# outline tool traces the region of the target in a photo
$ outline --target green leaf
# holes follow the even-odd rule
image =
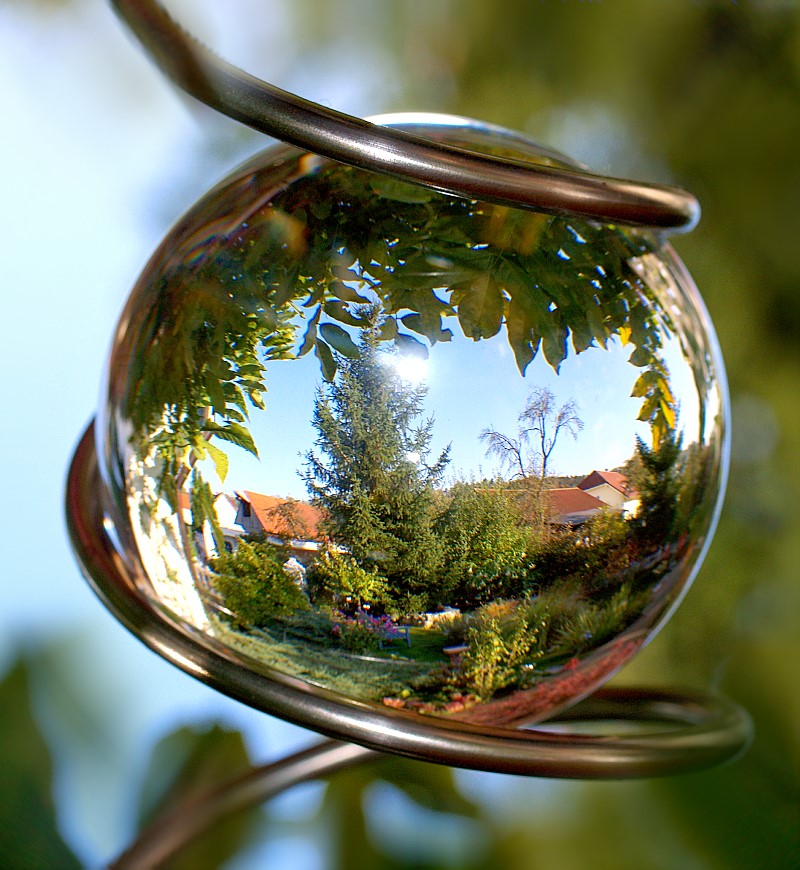
[[[576,354],[580,354],[593,345],[594,341],[594,337],[592,331],[589,327],[587,322],[585,316],[571,313],[567,320],[569,324],[571,339]]]
[[[450,341],[453,335],[452,331],[441,326],[441,315],[425,316],[415,313],[405,315],[400,318],[404,325],[413,331],[428,338],[433,345],[438,341]]]
[[[453,287],[451,302],[457,309],[459,323],[465,335],[474,340],[493,337],[500,330],[505,307],[505,300],[498,284],[490,274],[484,274]]]
[[[79,870],[80,863],[65,843],[59,832],[53,800],[53,765],[50,752],[34,717],[31,698],[29,668],[27,664],[19,662],[12,666],[0,684],[0,768],[0,851],[3,866],[9,868],[58,868]]]
[[[338,300],[329,300],[324,303],[323,308],[326,315],[340,322],[353,327],[362,328],[365,326],[365,322],[353,315],[347,307],[345,303],[337,299]]]
[[[224,391],[218,377],[212,372],[209,371],[205,373],[204,383],[209,397],[210,402],[216,413],[224,415],[226,410],[226,403]]]
[[[139,802],[139,815],[141,828],[171,809],[189,804],[236,776],[245,774],[251,766],[244,740],[239,732],[213,725],[209,728],[182,727],[163,738],[155,747],[149,761]],[[219,822],[162,865],[170,870],[192,870],[199,867],[220,867],[227,864],[248,842],[258,816],[257,809],[246,812],[238,812]]]
[[[506,325],[509,343],[514,354],[519,373],[524,376],[528,366],[534,358],[538,348],[539,340],[532,330],[522,310],[513,298],[509,304]]]
[[[263,374],[263,367],[257,363],[249,363],[240,365],[236,373],[239,378],[248,378],[252,377],[260,379]]]
[[[609,331],[605,323],[603,311],[600,305],[594,304],[587,304],[585,313],[586,315],[586,322],[594,337],[603,347],[606,347],[609,336]]]
[[[648,421],[652,419],[660,403],[659,397],[656,395],[650,395],[645,400],[640,410],[637,420],[644,421]]]
[[[229,469],[229,459],[226,453],[218,447],[210,442],[206,442],[206,448],[214,464],[217,475],[223,484]]]
[[[365,298],[359,295],[354,289],[338,279],[333,279],[328,286],[328,291],[334,295],[338,299],[344,302],[349,302],[362,304],[368,301]]]
[[[349,334],[341,327],[336,324],[330,323],[324,323],[319,328],[319,332],[328,344],[332,346],[336,351],[346,357],[353,359],[359,358],[360,354],[359,348],[352,340]]]
[[[633,366],[642,367],[649,365],[653,358],[652,354],[645,346],[639,346],[631,355],[628,360]]]
[[[456,783],[453,770],[447,767],[430,765],[411,760],[399,758],[381,767],[380,772],[385,780],[398,788],[419,805],[435,812],[457,814],[470,818],[478,818],[480,813],[477,805],[462,795]]]
[[[387,341],[395,339],[398,334],[398,329],[396,319],[393,317],[387,317],[381,325],[378,333],[380,341]]]
[[[323,377],[328,383],[333,382],[337,368],[337,364],[331,349],[325,342],[320,339],[316,342],[315,349],[315,355],[320,362]]]
[[[203,425],[203,430],[210,432],[215,436],[236,445],[258,457],[258,452],[254,441],[251,435],[247,429],[239,423],[229,422],[224,426],[219,424],[215,421],[209,420]]]
[[[634,385],[630,395],[632,397],[643,397],[647,396],[652,388],[654,373],[648,369],[640,375]]]
[[[666,425],[670,429],[674,429],[676,421],[676,413],[674,408],[663,398],[661,398],[659,403],[662,416]]]
[[[557,373],[561,364],[567,356],[567,335],[566,328],[550,320],[548,324],[548,328],[543,336],[542,343],[543,352],[547,361]]]

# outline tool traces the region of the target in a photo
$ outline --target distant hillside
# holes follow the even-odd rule
[[[548,489],[575,487],[586,478],[587,474],[580,474],[582,475],[560,476],[548,476],[545,482]]]

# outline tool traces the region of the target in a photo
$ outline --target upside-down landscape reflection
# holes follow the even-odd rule
[[[140,279],[123,316],[111,360],[106,465],[141,561],[146,594],[168,613],[258,664],[350,697],[426,714],[494,725],[539,719],[588,693],[629,659],[656,630],[692,580],[712,529],[724,481],[726,424],[723,376],[712,333],[694,288],[671,249],[650,233],[489,205],[428,191],[280,147],[257,157],[208,194],[168,236]],[[549,163],[554,158],[491,130],[447,124],[424,131],[457,144]]]

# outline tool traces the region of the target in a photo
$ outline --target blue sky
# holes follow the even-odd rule
[[[636,420],[642,401],[629,396],[640,371],[627,362],[631,350],[614,339],[607,350],[592,347],[578,356],[571,351],[557,375],[539,353],[522,378],[503,333],[490,340],[474,342],[457,333],[451,343],[439,343],[431,349],[424,383],[427,387],[425,416],[434,415],[432,456],[451,444],[451,460],[447,475],[469,479],[497,473],[497,459],[487,458],[479,435],[487,427],[514,436],[518,427],[517,417],[532,389],[542,387],[552,390],[559,405],[574,399],[585,426],[575,439],[565,431],[558,441],[550,463],[552,473],[563,475],[589,474],[593,469],[610,469],[623,463],[633,454],[636,435],[649,439],[649,426]],[[242,489],[297,498],[307,498],[305,486],[297,473],[316,436],[311,421],[316,389],[320,382],[319,364],[311,354],[299,360],[272,363],[267,371],[266,412],[253,409],[250,427],[260,451],[260,461],[234,447],[228,451],[231,463],[224,487],[227,492]],[[687,436],[696,438],[697,402],[689,368],[683,360],[676,339],[666,345],[672,379],[682,403],[681,425],[687,427]]]

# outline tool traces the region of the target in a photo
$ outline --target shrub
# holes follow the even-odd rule
[[[607,601],[596,603],[583,602],[579,610],[560,627],[554,646],[565,654],[572,654],[597,648],[614,637],[640,615],[647,597],[645,593],[632,594],[630,586],[626,583]]]
[[[582,525],[579,529],[565,528],[551,530],[539,544],[531,559],[524,587],[528,595],[537,587],[546,589],[555,583],[571,578],[579,579],[587,591],[599,591],[614,583],[628,567],[630,560],[629,553],[632,535],[632,526],[621,514],[613,511],[603,511]]]
[[[467,483],[458,483],[452,489],[450,503],[437,521],[437,531],[443,541],[445,557],[439,578],[441,604],[455,604],[465,607],[473,607],[494,597],[512,592],[524,563],[529,531],[522,526],[518,508],[507,492],[500,489],[483,489]]]
[[[387,641],[399,637],[398,631],[388,616],[375,617],[359,609],[353,617],[340,613],[335,616],[331,630],[332,637],[346,650],[351,653],[360,654],[377,649],[382,641]]]
[[[364,569],[351,554],[328,548],[312,565],[306,579],[315,598],[327,599],[338,605],[349,599],[358,608],[367,603],[384,604],[389,600],[387,581],[374,570]]]
[[[215,575],[212,579],[213,586],[222,598],[225,605],[242,623],[257,626],[267,624],[277,616],[290,614],[309,607],[307,598],[283,569],[283,554],[276,548],[266,543],[241,541],[234,554],[226,553],[210,560],[209,564]]]
[[[426,619],[425,612],[428,605],[428,596],[423,594],[415,594],[405,593],[388,603],[386,609],[394,621],[412,625],[424,625]]]
[[[453,611],[451,616],[446,619],[437,620],[436,627],[444,636],[445,640],[445,646],[459,646],[467,643],[468,619],[457,611]]]
[[[539,627],[530,625],[522,611],[506,606],[505,611],[496,605],[490,605],[476,611],[469,623],[466,635],[468,649],[464,655],[462,668],[471,689],[479,697],[486,700],[502,689],[520,685],[523,681],[525,668],[532,665],[543,656]]]

